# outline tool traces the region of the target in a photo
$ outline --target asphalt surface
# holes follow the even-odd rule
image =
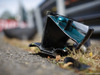
[[[7,43],[4,42],[0,36],[0,75],[75,75],[75,73],[67,70],[62,69],[56,65],[49,62],[44,58],[40,57],[42,56],[36,55],[32,55],[30,54],[26,51],[19,48],[15,47],[12,46]]]

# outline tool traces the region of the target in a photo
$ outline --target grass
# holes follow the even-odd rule
[[[47,57],[48,61],[49,61],[61,67],[62,68],[70,70],[74,70],[74,71],[79,73],[80,74],[90,74],[88,73],[93,74],[98,74],[99,73],[100,75],[100,45],[99,47],[100,43],[100,40],[92,40],[92,44],[89,48],[87,53],[82,53],[80,50],[76,53],[75,51],[71,52],[71,54],[61,57],[60,56],[57,58],[52,58],[49,56]],[[33,40],[28,41],[26,40],[27,41],[23,40],[25,41],[21,40],[13,39],[9,39],[5,37],[4,40],[14,46],[19,47],[23,49],[28,51],[30,53],[38,53],[40,50],[37,48],[33,48],[35,47],[29,48],[28,45],[33,42],[39,41],[38,42],[41,40],[36,38],[35,41]],[[86,64],[90,66],[90,68],[82,71],[79,71],[75,69],[71,69],[68,65],[66,66],[63,61],[65,57],[71,57],[77,60],[82,63]]]

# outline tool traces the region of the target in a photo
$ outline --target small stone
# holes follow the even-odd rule
[[[30,63],[26,62],[25,62],[26,65]]]

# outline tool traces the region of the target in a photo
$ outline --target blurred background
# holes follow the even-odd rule
[[[3,34],[9,38],[15,38],[28,40],[29,39],[33,39],[36,34],[37,36],[41,38],[43,33],[43,29],[45,25],[46,21],[46,13],[47,11],[51,11],[59,14],[62,15],[69,17],[77,21],[81,22],[94,28],[94,32],[92,36],[92,37],[95,36],[99,38],[100,34],[100,4],[100,0],[0,0],[0,33]]]

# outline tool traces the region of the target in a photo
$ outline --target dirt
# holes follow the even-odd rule
[[[47,61],[47,59],[40,57],[42,56],[37,55],[33,55],[26,51],[20,48],[15,47],[5,42],[4,41],[0,36],[0,75],[66,75],[64,74],[69,75],[74,75],[76,74],[72,71],[70,71],[62,69],[56,65],[51,63]]]

